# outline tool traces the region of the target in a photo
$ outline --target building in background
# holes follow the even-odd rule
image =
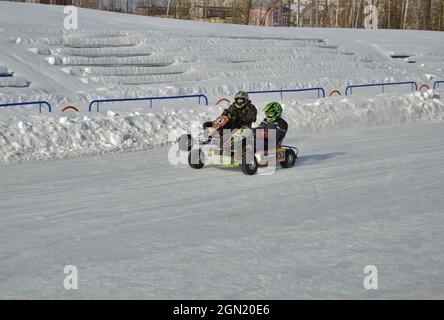
[[[71,5],[73,4],[73,0],[23,0],[25,1],[20,1],[18,2],[36,3],[46,4],[59,5]]]
[[[265,0],[258,0],[252,2],[250,13],[250,25],[257,25],[277,27],[287,27],[292,25],[291,21],[293,13],[294,8],[293,4],[294,0],[269,1]]]

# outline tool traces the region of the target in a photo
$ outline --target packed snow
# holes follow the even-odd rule
[[[202,23],[79,9],[79,30],[64,30],[63,6],[0,2],[0,103],[49,101],[54,109],[49,113],[45,105],[0,107],[0,273],[0,298],[266,298],[444,298],[443,206],[444,104],[439,90],[412,91],[410,85],[381,88],[355,88],[352,95],[319,98],[315,92],[284,93],[282,101],[279,93],[250,95],[260,112],[267,101],[281,101],[290,127],[285,143],[299,147],[300,157],[294,169],[276,171],[275,175],[247,177],[235,168],[206,168],[196,172],[185,165],[175,166],[168,162],[168,149],[178,135],[216,117],[227,105],[215,105],[220,98],[231,99],[238,90],[264,90],[324,87],[327,94],[337,88],[343,95],[346,85],[414,80],[431,88],[434,81],[444,79],[444,36],[443,32],[292,28],[272,28]],[[210,106],[199,105],[198,99],[101,103],[99,111],[87,112],[92,99],[185,95],[206,93]],[[64,265],[75,265],[79,268],[80,290],[63,289]],[[364,266],[375,265],[380,270],[379,290],[364,290]],[[67,105],[76,106],[80,112],[61,110]]]
[[[308,135],[287,139],[287,143],[298,145],[302,152],[298,163],[294,169],[278,169],[274,175],[247,177],[235,169],[205,168],[197,172],[186,166],[170,166],[166,150],[114,154],[97,157],[28,163],[17,166],[1,166],[0,237],[0,298],[78,299],[128,298],[135,299],[357,299],[444,298],[443,267],[444,220],[442,191],[444,178],[444,125],[440,123],[392,128],[373,128]],[[65,290],[63,285],[65,265],[76,265],[79,278],[78,290]],[[364,290],[364,268],[367,264],[378,267],[378,290]]]

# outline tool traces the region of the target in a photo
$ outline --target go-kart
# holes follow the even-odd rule
[[[279,163],[283,168],[290,168],[294,166],[298,155],[298,149],[295,147],[279,145],[271,150],[263,150],[254,152],[254,133],[252,129],[245,127],[231,131],[231,135],[225,139],[220,136],[219,131],[231,120],[225,116],[220,116],[213,122],[211,127],[207,128],[196,140],[189,134],[182,135],[178,140],[180,150],[188,152],[188,163],[191,168],[196,169],[200,169],[205,165],[209,165],[229,167],[241,167],[243,173],[247,175],[252,175],[256,174],[259,167],[265,167],[271,164],[275,164]]]

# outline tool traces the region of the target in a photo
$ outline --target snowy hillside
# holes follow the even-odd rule
[[[440,90],[411,91],[410,85],[384,88],[354,89],[353,95],[319,98],[315,92],[283,94],[284,117],[291,126],[285,142],[301,149],[296,168],[278,170],[271,176],[246,177],[236,168],[205,168],[199,171],[169,163],[167,145],[172,137],[217,116],[227,104],[215,105],[220,98],[231,98],[239,90],[288,89],[322,87],[327,93],[351,84],[408,81],[429,85],[444,78],[444,34],[437,32],[292,28],[270,28],[202,23],[146,17],[83,9],[79,10],[79,30],[69,32],[63,28],[63,7],[0,2],[0,104],[42,100],[49,101],[54,109],[49,113],[46,105],[39,105],[0,108],[0,298],[212,298],[216,299],[377,298],[443,298],[444,224],[442,191],[444,186],[444,103]],[[88,112],[88,104],[94,99],[200,94],[207,94],[210,106],[199,105],[197,100],[154,101],[151,109],[149,101],[100,104],[100,112]],[[72,264],[79,268],[79,291],[63,289],[63,267]],[[363,289],[363,268],[374,264],[380,272],[379,290]],[[267,102],[281,99],[279,93],[250,95],[260,111]],[[79,108],[79,112],[61,110],[68,104]]]
[[[374,82],[412,80],[430,84],[430,77],[444,78],[444,35],[440,32],[339,30],[325,30],[288,28],[265,28],[245,26],[211,24],[162,19],[80,9],[79,14],[79,31],[72,31],[63,29],[63,7],[6,3],[2,1],[0,15],[2,25],[0,34],[1,58],[0,64],[31,83],[27,88],[19,88],[12,83],[2,91],[4,102],[20,94],[52,95],[56,102],[85,102],[97,97],[166,95],[205,92],[215,100],[221,96],[230,96],[240,88],[247,90],[322,86],[329,90],[342,89],[347,83],[370,83]],[[410,59],[392,59],[391,55],[408,55]]]

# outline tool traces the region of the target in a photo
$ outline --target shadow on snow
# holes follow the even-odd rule
[[[317,154],[300,156],[295,164],[300,166],[303,165],[313,165],[323,161],[331,159],[335,157],[344,155],[347,153],[343,152],[333,152],[335,153]]]

